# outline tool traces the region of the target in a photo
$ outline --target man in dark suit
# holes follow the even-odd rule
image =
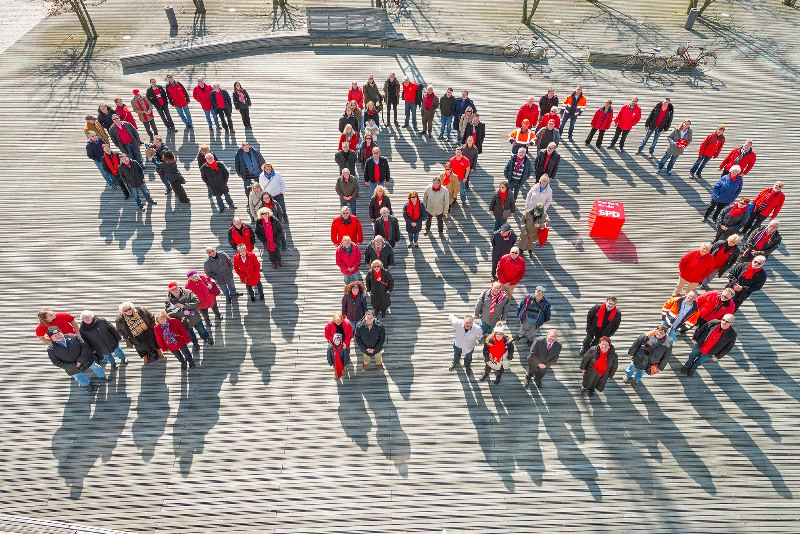
[[[547,147],[539,152],[535,160],[534,167],[535,182],[538,183],[543,174],[547,174],[550,179],[554,179],[557,171],[560,160],[560,156],[556,151],[556,142],[551,142]]]
[[[529,386],[531,378],[533,377],[537,388],[542,388],[541,380],[544,376],[551,365],[555,364],[560,354],[562,344],[556,340],[558,336],[556,329],[551,329],[546,336],[541,336],[534,341],[528,360],[528,369],[526,375],[525,387]]]
[[[485,136],[485,127],[484,123],[480,122],[480,116],[478,113],[474,113],[472,117],[472,121],[465,126],[464,141],[468,137],[474,137],[474,141],[478,154],[482,154],[482,147]]]

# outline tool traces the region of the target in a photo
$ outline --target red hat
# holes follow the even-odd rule
[[[530,122],[528,119],[524,119],[521,124],[525,126],[530,126],[531,123]]]
[[[137,95],[139,94],[139,90],[137,89],[133,89],[133,94]]]
[[[169,282],[168,288],[171,289],[178,287],[178,283],[174,281],[170,283]]]

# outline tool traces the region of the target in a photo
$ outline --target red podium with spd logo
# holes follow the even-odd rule
[[[616,239],[620,232],[625,221],[625,215],[623,203],[601,200],[596,200],[590,213],[588,221],[590,232],[589,236]]]

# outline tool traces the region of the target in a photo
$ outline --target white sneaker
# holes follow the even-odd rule
[[[469,206],[470,204],[469,200],[468,199],[463,202],[464,207],[465,206]]]

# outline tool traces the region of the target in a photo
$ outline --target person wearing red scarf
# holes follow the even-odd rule
[[[504,360],[509,361],[513,359],[514,349],[514,344],[512,339],[504,334],[504,328],[498,324],[495,328],[492,336],[488,337],[484,345],[483,352],[485,363],[484,374],[479,378],[479,382],[488,379],[492,368],[496,371],[495,385],[499,384],[502,375],[504,371]]]
[[[373,195],[370,199],[368,209],[370,221],[374,224],[375,221],[380,218],[381,209],[384,207],[388,208],[389,212],[393,214],[393,209],[391,201],[384,186],[378,184],[374,189]]]
[[[757,255],[761,255],[768,258],[780,245],[782,238],[778,229],[780,226],[780,222],[774,219],[768,225],[760,228],[747,239],[742,256],[739,258],[739,262],[747,262]]]
[[[408,248],[418,247],[418,237],[421,230],[422,222],[426,217],[426,209],[424,205],[419,199],[417,191],[415,190],[409,193],[408,200],[404,206],[403,210],[403,214],[406,224],[406,230],[408,234],[409,241]]]
[[[772,187],[762,190],[753,202],[754,208],[746,225],[742,228],[742,232],[748,234],[753,230],[761,226],[766,219],[770,217],[775,218],[777,217],[785,201],[785,194],[782,192],[783,182],[778,180]]]
[[[732,288],[737,292],[733,298],[737,311],[742,304],[755,291],[761,290],[766,281],[767,277],[762,267],[767,259],[763,256],[757,256],[750,262],[739,263],[732,268],[728,276],[728,284],[725,286]]]
[[[378,236],[379,235],[394,248],[399,240],[400,237],[399,224],[398,220],[395,216],[391,214],[388,207],[385,206],[380,209],[380,217],[374,221],[374,235]]]
[[[269,208],[263,207],[258,212],[259,219],[255,224],[255,232],[256,236],[264,245],[265,250],[267,250],[271,262],[274,269],[283,266],[280,249],[277,245],[280,239],[280,235],[283,230],[280,223]]]
[[[714,259],[714,270],[701,282],[700,286],[707,291],[711,290],[709,285],[716,277],[720,277],[730,269],[738,260],[740,253],[738,245],[741,240],[740,234],[732,234],[725,240],[718,241],[713,244],[710,252]]]
[[[370,293],[372,306],[376,313],[380,313],[381,317],[385,317],[388,310],[391,304],[390,294],[394,287],[394,282],[393,277],[388,270],[383,268],[383,263],[379,260],[373,260],[370,266],[371,267],[366,277],[366,289]]]
[[[609,337],[604,336],[599,339],[599,344],[593,346],[587,350],[582,359],[580,366],[583,376],[581,393],[587,393],[592,397],[596,391],[603,391],[608,380],[614,376],[618,366],[618,358]]]
[[[748,206],[750,199],[746,197],[740,197],[737,202],[731,204],[723,209],[716,220],[717,231],[713,242],[727,239],[728,237],[738,233],[749,217],[748,210]]]
[[[228,187],[229,171],[223,162],[216,160],[213,154],[209,152],[205,156],[206,163],[200,169],[202,179],[207,186],[211,195],[215,197],[219,208],[219,213],[223,212],[225,208],[222,199],[223,195],[229,208],[236,208],[230,195]]]
[[[328,365],[334,367],[334,376],[336,380],[343,378],[346,368],[350,361],[349,354],[349,349],[345,347],[342,341],[342,336],[340,333],[336,333],[333,338],[328,347],[327,354]]]
[[[598,343],[601,337],[609,337],[614,335],[618,329],[621,321],[621,313],[616,305],[617,299],[613,296],[608,296],[605,302],[596,305],[591,308],[587,315],[586,337],[584,338],[582,348],[580,352],[581,356],[585,354],[589,347]]]
[[[736,341],[737,333],[732,327],[734,320],[733,314],[726,314],[719,320],[712,320],[696,330],[692,340],[694,346],[680,372],[690,377],[695,374],[695,370],[709,358],[715,362],[729,353]]]
[[[423,98],[421,113],[422,125],[422,131],[421,135],[427,134],[429,138],[432,137],[432,122],[435,116],[436,111],[439,107],[439,97],[435,95],[432,86],[429,85],[427,88]]]
[[[498,191],[495,192],[489,204],[489,211],[495,216],[495,226],[493,231],[499,230],[501,226],[507,222],[508,218],[514,215],[516,206],[514,196],[509,194],[509,184],[505,180],[500,183]]]
[[[426,189],[423,198],[423,202],[426,212],[426,218],[424,234],[428,235],[430,229],[433,216],[437,217],[439,235],[444,238],[443,217],[449,217],[450,196],[447,188],[442,187],[442,180],[441,175],[433,178],[432,183]]]
[[[696,299],[696,301],[699,311],[699,316],[696,323],[696,327],[699,328],[708,322],[716,319],[720,319],[726,314],[733,314],[737,308],[732,300],[736,293],[733,288],[725,288],[722,292],[712,291],[708,291]]]

